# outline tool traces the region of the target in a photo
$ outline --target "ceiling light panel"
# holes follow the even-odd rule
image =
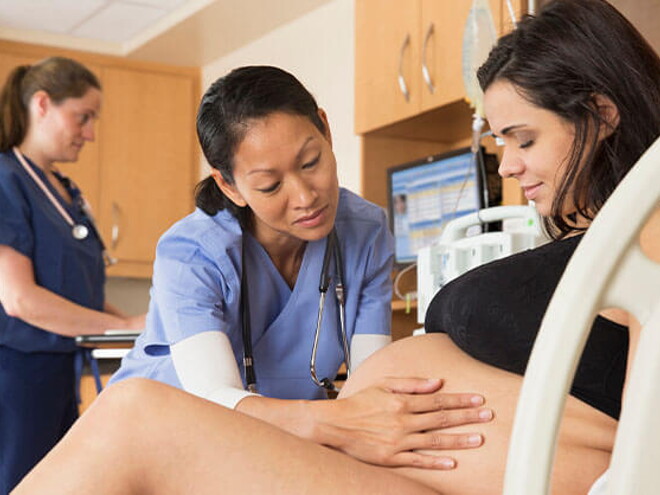
[[[61,34],[67,33],[73,28],[92,15],[108,2],[101,0],[0,0],[0,26],[16,29],[39,30]]]
[[[108,5],[69,33],[75,36],[91,38],[112,42],[121,43],[127,41],[132,37],[155,22],[166,14],[166,10],[136,3],[115,2]]]

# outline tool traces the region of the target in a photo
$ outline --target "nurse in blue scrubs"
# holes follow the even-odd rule
[[[78,62],[64,58],[50,58],[32,66],[18,66],[9,76],[0,97],[0,264],[0,493],[7,493],[52,448],[78,416],[75,389],[74,359],[76,348],[73,337],[79,334],[101,333],[108,328],[143,328],[143,317],[127,317],[104,301],[105,270],[102,243],[88,215],[80,192],[74,184],[56,171],[55,162],[75,162],[84,144],[94,139],[94,123],[101,109],[101,87],[96,76]]]
[[[246,293],[257,392],[262,396],[281,399],[325,399],[326,393],[310,377],[310,358],[316,328],[320,277],[328,236],[334,227],[341,248],[346,291],[346,333],[355,367],[369,354],[390,342],[391,274],[394,244],[382,209],[339,187],[327,117],[304,87],[292,75],[270,66],[238,69],[211,86],[202,101],[198,117],[198,132],[206,158],[213,168],[210,176],[197,187],[197,210],[173,226],[158,243],[147,329],[112,381],[129,376],[145,376],[179,387],[232,408],[252,393],[245,389],[242,285]],[[333,284],[327,295],[319,338],[316,368],[318,377],[334,378],[344,358]]]
[[[319,281],[328,239],[334,228],[341,250],[345,292],[345,328],[352,368],[390,341],[393,241],[382,209],[339,187],[328,119],[309,92],[290,74],[274,67],[256,66],[237,69],[212,84],[202,99],[197,119],[197,133],[212,174],[197,186],[197,211],[175,224],[158,242],[147,327],[112,379],[113,383],[129,377],[145,377],[164,382],[221,405],[252,415],[300,436],[328,444],[375,462],[391,444],[391,439],[417,435],[411,445],[451,448],[466,445],[464,437],[435,433],[442,441],[411,430],[402,431],[428,413],[425,431],[458,421],[479,421],[475,413],[433,415],[436,410],[475,406],[468,395],[441,399],[440,382],[414,379],[384,383],[377,392],[372,390],[349,401],[325,401],[326,393],[312,378],[310,368],[319,305]],[[326,300],[316,359],[316,376],[332,381],[345,358],[334,291],[337,272],[331,272],[332,282]],[[245,363],[254,365],[255,389],[249,390]],[[244,359],[246,341],[253,348],[252,359]],[[252,330],[244,334],[246,320]]]

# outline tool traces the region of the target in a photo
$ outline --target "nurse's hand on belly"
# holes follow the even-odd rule
[[[441,391],[442,379],[404,378],[382,378],[373,385],[345,398],[342,393],[337,400],[316,402],[322,412],[317,417],[314,438],[317,442],[337,449],[365,462],[387,466],[410,466],[434,469],[452,469],[455,465],[455,460],[437,451],[475,448],[483,443],[482,435],[473,433],[457,434],[445,434],[441,430],[449,427],[490,421],[493,415],[491,410],[478,407],[485,403],[482,396],[470,393],[445,393]],[[434,455],[416,450],[434,450]]]

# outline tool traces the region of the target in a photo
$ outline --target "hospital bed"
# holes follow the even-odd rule
[[[651,261],[640,249],[638,237],[642,228],[654,210],[660,206],[660,138],[640,159],[605,204],[572,257],[547,309],[527,367],[519,400],[525,407],[518,407],[509,448],[504,490],[504,495],[537,495],[549,493],[551,472],[558,430],[567,394],[594,318],[600,310],[610,307],[624,308],[635,316],[643,328],[626,388],[610,466],[605,476],[592,487],[590,495],[660,494],[660,299],[660,264]]]

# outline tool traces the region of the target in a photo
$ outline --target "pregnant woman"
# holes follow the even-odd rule
[[[443,377],[445,392],[473,390],[485,396],[496,417],[491,423],[480,425],[486,441],[481,448],[454,452],[455,470],[438,470],[431,464],[415,468],[363,463],[332,446],[332,429],[317,443],[307,441],[258,420],[202,400],[168,386],[145,380],[128,380],[109,388],[40,465],[24,480],[15,493],[245,493],[468,494],[501,493],[506,452],[524,367],[547,303],[573,250],[607,198],[647,147],[660,135],[660,62],[657,55],[628,22],[604,0],[556,0],[548,3],[537,16],[524,19],[517,30],[501,39],[479,72],[488,120],[493,133],[505,140],[500,174],[518,179],[528,199],[534,200],[556,240],[546,246],[481,267],[452,282],[437,295],[427,315],[427,331],[436,333],[395,342],[370,357],[351,377],[336,402],[338,408],[359,396],[364,400],[390,383],[406,384],[407,377]],[[552,480],[553,494],[584,494],[608,465],[616,427],[629,350],[634,350],[639,328],[625,313],[611,309],[596,319],[565,408]],[[659,260],[660,218],[657,214],[645,230]],[[411,410],[404,427],[419,432],[424,416]],[[112,466],[112,476],[105,476],[98,466]],[[434,401],[433,395],[419,394],[420,401]],[[365,433],[362,442],[368,446],[371,437]],[[465,431],[463,426],[443,430]]]

